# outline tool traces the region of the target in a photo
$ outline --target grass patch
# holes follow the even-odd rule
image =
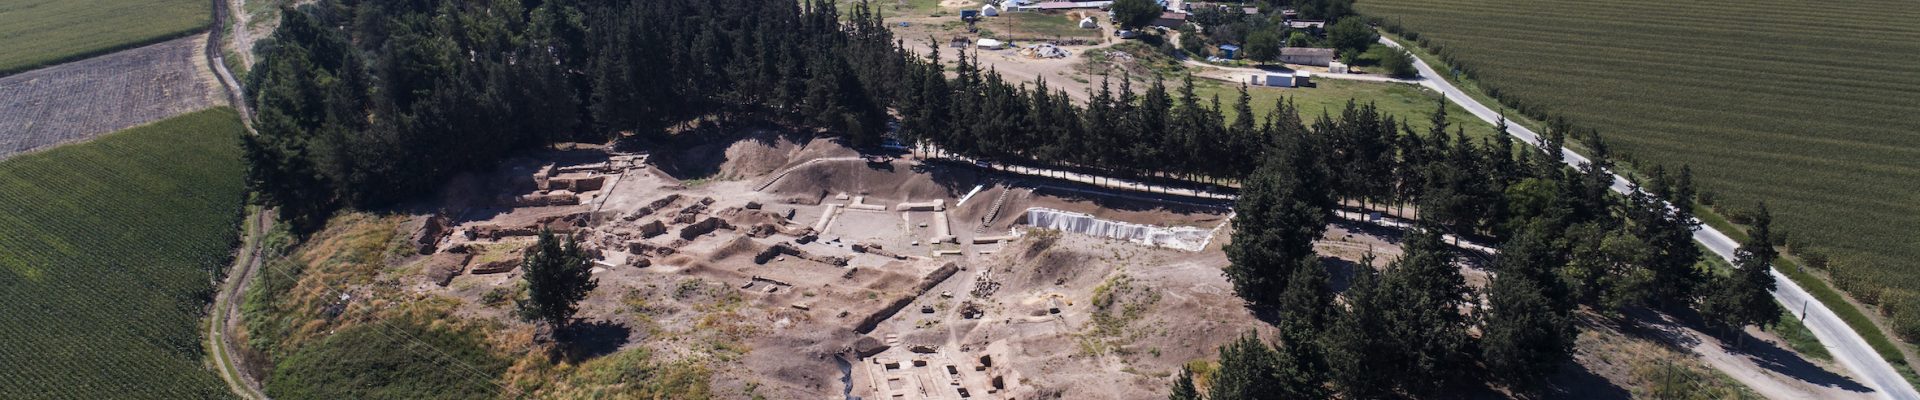
[[[401,321],[396,323],[369,323],[345,328],[314,345],[303,348],[279,364],[265,389],[276,399],[342,399],[363,398],[416,399],[469,399],[495,397],[499,388],[493,380],[508,367],[507,361],[491,353],[474,332]]]
[[[0,398],[70,397],[75,398],[230,398],[226,385],[205,367],[198,322],[214,294],[213,278],[231,259],[245,200],[244,168],[237,139],[243,130],[236,112],[224,108],[188,114],[79,143],[0,161],[0,232],[0,336],[7,341],[0,354]]]
[[[1781,321],[1772,327],[1773,332],[1780,337],[1795,351],[1809,358],[1830,362],[1834,360],[1828,351],[1801,322],[1798,314],[1791,310],[1783,310],[1783,315]]]
[[[0,76],[158,42],[199,32],[205,29],[211,21],[210,3],[206,1],[186,0],[133,1],[129,0],[0,0]]]
[[[1277,103],[1291,97],[1308,124],[1321,115],[1338,116],[1350,100],[1361,104],[1372,103],[1383,113],[1412,124],[1415,130],[1423,134],[1431,127],[1430,117],[1438,103],[1439,93],[1411,84],[1319,79],[1315,83],[1317,87],[1295,88],[1249,87],[1252,109],[1261,122]],[[1229,122],[1238,116],[1232,105],[1237,101],[1238,89],[1236,85],[1219,81],[1195,78],[1195,94],[1203,102],[1210,102],[1215,95],[1220,98],[1223,110]],[[1448,103],[1448,121],[1451,126],[1464,128],[1471,137],[1490,137],[1493,133],[1492,125],[1474,117],[1456,104]]]
[[[1555,0],[1520,4],[1507,0],[1380,0],[1359,3],[1359,10],[1415,32],[1456,65],[1469,68],[1484,92],[1541,115],[1558,115],[1608,134],[1609,144],[1647,165],[1691,163],[1703,189],[1716,192],[1724,204],[1747,206],[1764,199],[1775,213],[1775,231],[1790,233],[1792,241],[1825,249],[1846,268],[1832,277],[1835,284],[1886,313],[1891,330],[1910,340],[1920,337],[1920,239],[1920,205],[1912,182],[1920,182],[1920,169],[1912,168],[1915,151],[1920,150],[1919,115],[1920,67],[1910,61],[1920,50],[1920,29],[1911,29],[1911,4],[1870,0],[1816,8],[1785,0],[1726,3],[1637,0],[1601,3]]]

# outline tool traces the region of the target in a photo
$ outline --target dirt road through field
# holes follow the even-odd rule
[[[207,327],[208,342],[217,371],[235,394],[248,399],[268,399],[256,384],[257,380],[251,379],[241,365],[241,357],[235,350],[229,334],[242,322],[239,318],[241,301],[254,272],[258,270],[264,259],[263,237],[273,227],[267,210],[250,213],[245,223],[243,245],[238,251],[236,260],[216,295]]]

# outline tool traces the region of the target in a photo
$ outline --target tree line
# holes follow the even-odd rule
[[[832,2],[729,0],[681,2],[633,1],[469,1],[431,0],[400,2],[335,0],[284,9],[282,23],[259,48],[261,59],[246,80],[259,134],[245,139],[250,180],[264,201],[277,206],[284,220],[310,230],[338,207],[381,207],[422,194],[457,172],[490,167],[507,153],[560,141],[600,141],[624,135],[656,137],[698,118],[748,115],[839,132],[857,146],[874,142],[886,128],[887,112],[908,64],[922,63],[899,48],[881,18],[862,6],[843,16]]]
[[[1226,248],[1231,264],[1224,273],[1255,311],[1276,318],[1277,335],[1269,341],[1250,334],[1224,346],[1204,399],[1430,397],[1458,391],[1465,382],[1494,381],[1519,394],[1540,394],[1559,366],[1570,360],[1575,334],[1575,310],[1583,306],[1615,318],[1629,308],[1698,309],[1709,325],[1737,335],[1735,327],[1773,325],[1783,313],[1768,293],[1773,287],[1765,217],[1741,251],[1734,271],[1723,276],[1702,265],[1702,252],[1691,240],[1698,223],[1691,214],[1694,192],[1690,170],[1650,170],[1650,181],[1625,196],[1611,193],[1610,163],[1594,132],[1582,132],[1597,150],[1591,162],[1576,168],[1559,163],[1570,129],[1555,130],[1538,146],[1514,145],[1500,122],[1497,134],[1476,142],[1458,128],[1448,131],[1444,107],[1435,109],[1429,131],[1419,132],[1365,107],[1350,107],[1340,115],[1286,130],[1245,183],[1235,205],[1233,241]],[[1401,241],[1403,255],[1376,273],[1371,255],[1354,267],[1349,286],[1336,295],[1328,269],[1312,249],[1337,207],[1413,205],[1419,226]],[[1442,239],[1443,233],[1502,242],[1490,265],[1492,280],[1484,290],[1472,289],[1459,271],[1457,251]],[[1187,370],[1172,385],[1172,399],[1203,398]]]

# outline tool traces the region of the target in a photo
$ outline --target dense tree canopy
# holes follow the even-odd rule
[[[1154,0],[1117,0],[1112,3],[1111,9],[1114,16],[1114,22],[1123,29],[1139,29],[1152,24],[1156,19],[1162,15],[1164,8]]]
[[[703,117],[751,114],[829,129],[857,145],[874,143],[885,129],[886,109],[910,63],[879,18],[862,8],[843,18],[833,4],[762,0],[727,0],[690,2],[466,1],[368,2],[345,0],[320,2],[288,10],[248,81],[259,135],[246,138],[251,180],[266,200],[279,206],[283,217],[308,230],[339,206],[378,207],[430,191],[451,174],[490,166],[508,152],[562,140],[604,140],[618,135],[659,136],[668,128]]]

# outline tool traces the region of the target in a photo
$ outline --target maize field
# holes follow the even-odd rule
[[[245,199],[244,170],[238,138],[243,130],[236,112],[223,108],[197,112],[75,144],[0,161],[0,235],[0,335],[0,398],[13,399],[174,399],[231,398],[226,385],[206,366],[198,323],[215,292],[214,279],[231,260]]]
[[[1611,2],[1556,0],[1363,0],[1356,7],[1392,30],[1402,30],[1479,83],[1490,95],[1531,116],[1563,117],[1578,126],[1599,129],[1609,145],[1639,167],[1691,165],[1703,190],[1711,191],[1722,209],[1736,215],[1764,200],[1775,216],[1774,231],[1788,233],[1787,245],[1797,254],[1812,249],[1831,256],[1834,283],[1863,301],[1884,305],[1894,331],[1910,340],[1920,338],[1920,133],[1920,22],[1920,3],[1896,0],[1870,0],[1814,3],[1787,1],[1630,0]]]

